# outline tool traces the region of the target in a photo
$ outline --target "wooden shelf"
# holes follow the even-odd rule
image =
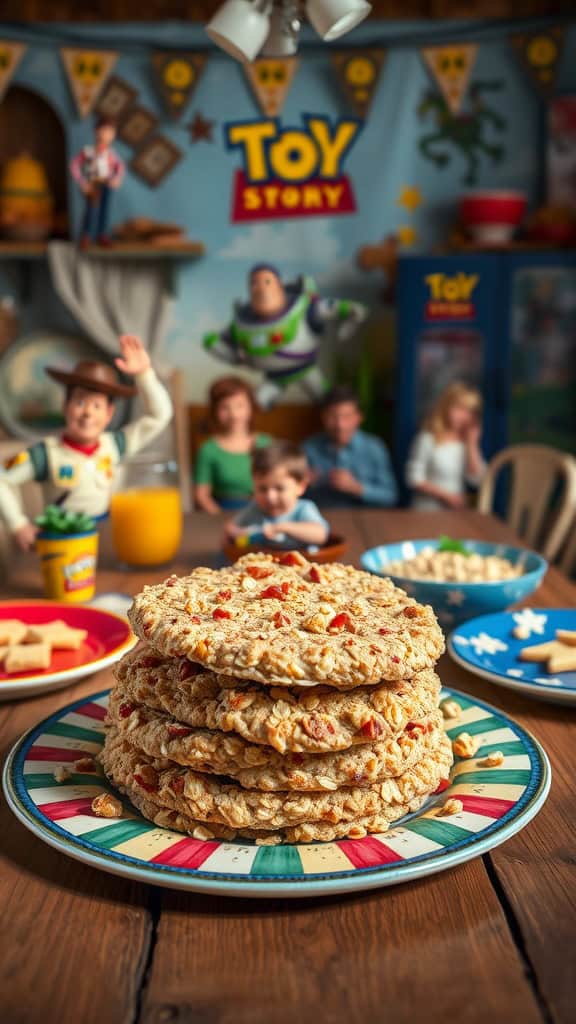
[[[111,258],[152,260],[161,258],[170,259],[193,259],[201,257],[205,252],[205,248],[202,243],[190,241],[170,246],[163,246],[145,243],[123,242],[115,242],[108,246],[91,246],[81,252],[82,254],[98,258],[107,259]]]
[[[171,246],[158,246],[142,243],[115,242],[109,246],[91,246],[81,251],[83,255],[99,259],[142,260],[188,260],[200,258],[205,252],[205,246],[199,242],[190,241]],[[43,242],[18,243],[6,241],[0,241],[0,260],[18,260],[22,261],[44,259],[47,254],[47,243]]]
[[[0,241],[0,259],[16,259],[20,260],[37,259],[41,259],[45,258],[46,252],[46,244],[42,242],[16,243],[4,241]]]

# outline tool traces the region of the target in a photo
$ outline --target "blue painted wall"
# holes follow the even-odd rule
[[[513,26],[370,22],[349,37],[350,44],[390,46],[370,115],[344,167],[352,180],[359,206],[356,215],[231,225],[229,216],[233,172],[240,164],[240,156],[224,149],[223,122],[257,117],[259,113],[240,66],[214,49],[202,78],[181,123],[166,119],[153,84],[149,59],[154,47],[206,47],[206,38],[200,27],[180,24],[103,26],[39,26],[22,30],[0,25],[0,38],[20,39],[29,45],[13,83],[34,88],[50,100],[66,126],[70,155],[91,139],[91,119],[78,119],[57,50],[60,45],[99,45],[120,51],[115,72],[140,91],[139,100],[163,119],[159,129],[183,150],[185,158],[157,189],[151,189],[130,172],[112,207],[115,222],[137,214],[183,223],[190,237],[202,240],[209,250],[204,260],[183,266],[178,276],[178,292],[165,351],[167,361],[186,367],[190,399],[201,400],[208,381],[222,369],[199,348],[202,332],[226,323],[232,299],[243,294],[246,270],[257,259],[273,259],[289,277],[304,271],[316,276],[323,293],[356,296],[378,306],[381,276],[361,274],[353,265],[357,246],[376,241],[402,224],[413,224],[417,233],[416,249],[426,250],[439,241],[454,218],[454,200],[463,189],[464,163],[456,152],[449,167],[440,170],[420,155],[416,141],[431,125],[418,119],[417,106],[430,81],[418,51],[418,45],[465,39],[481,44],[471,80],[501,79],[504,88],[488,100],[508,122],[503,138],[507,156],[498,166],[484,161],[477,186],[523,188],[535,200],[542,159],[542,107],[511,53],[506,36]],[[328,47],[314,44],[311,35],[306,34],[300,51],[301,63],[282,113],[283,124],[299,125],[302,112],[311,111],[335,118],[351,115],[329,64]],[[23,329],[71,327],[69,318],[52,297],[46,273],[38,273],[27,308],[23,312]],[[559,75],[559,92],[576,92],[575,29],[570,29]],[[196,111],[215,122],[214,142],[191,145],[185,126]],[[412,217],[396,203],[402,186],[419,186],[424,202]],[[6,268],[0,272],[0,295],[14,291],[14,279]],[[72,214],[77,226],[81,203],[78,191],[71,186]],[[133,151],[117,142],[118,150],[128,162]],[[488,129],[488,137],[497,142],[499,137]]]

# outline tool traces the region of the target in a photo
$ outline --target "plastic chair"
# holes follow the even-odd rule
[[[530,546],[539,550],[550,562],[556,557],[566,538],[576,515],[576,459],[567,453],[542,445],[516,445],[505,449],[493,458],[489,464],[480,488],[478,500],[478,510],[486,514],[492,512],[497,479],[502,469],[511,468],[511,481],[505,519],[514,530]],[[557,507],[550,509],[559,482],[563,486]],[[547,521],[550,514],[550,529]]]
[[[576,576],[576,513],[569,528],[567,539],[559,560],[559,567],[568,577]]]

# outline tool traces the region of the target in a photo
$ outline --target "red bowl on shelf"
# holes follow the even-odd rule
[[[489,245],[500,245],[510,242],[516,229],[521,222],[526,209],[526,195],[521,192],[497,190],[470,192],[460,199],[460,220],[477,242]]]

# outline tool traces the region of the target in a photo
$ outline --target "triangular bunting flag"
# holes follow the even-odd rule
[[[340,84],[351,107],[356,116],[362,119],[366,118],[374,96],[383,64],[386,56],[386,51],[381,49],[369,49],[365,50],[337,52],[331,55],[332,64]]]
[[[298,58],[265,58],[257,59],[250,64],[243,65],[247,77],[261,110],[265,116],[272,117],[280,115],[293,79],[298,66]]]
[[[546,97],[553,93],[555,87],[557,71],[562,52],[565,34],[565,28],[561,26],[556,26],[532,33],[519,33],[511,36],[510,41],[531,81],[538,91]]]
[[[452,114],[457,114],[461,108],[477,53],[478,45],[465,43],[433,47],[425,47],[421,51],[424,60],[432,76]]]
[[[88,50],[73,48],[61,48],[60,53],[67,75],[69,85],[81,118],[85,118],[92,110],[105,85],[116,62],[118,56],[116,52],[108,51]]]
[[[0,40],[0,100],[1,100],[20,61],[27,47],[23,44],[7,40]]]
[[[165,52],[152,55],[152,60],[157,86],[168,114],[175,119],[180,118],[194,91],[203,71],[207,58],[202,54],[191,52]]]

